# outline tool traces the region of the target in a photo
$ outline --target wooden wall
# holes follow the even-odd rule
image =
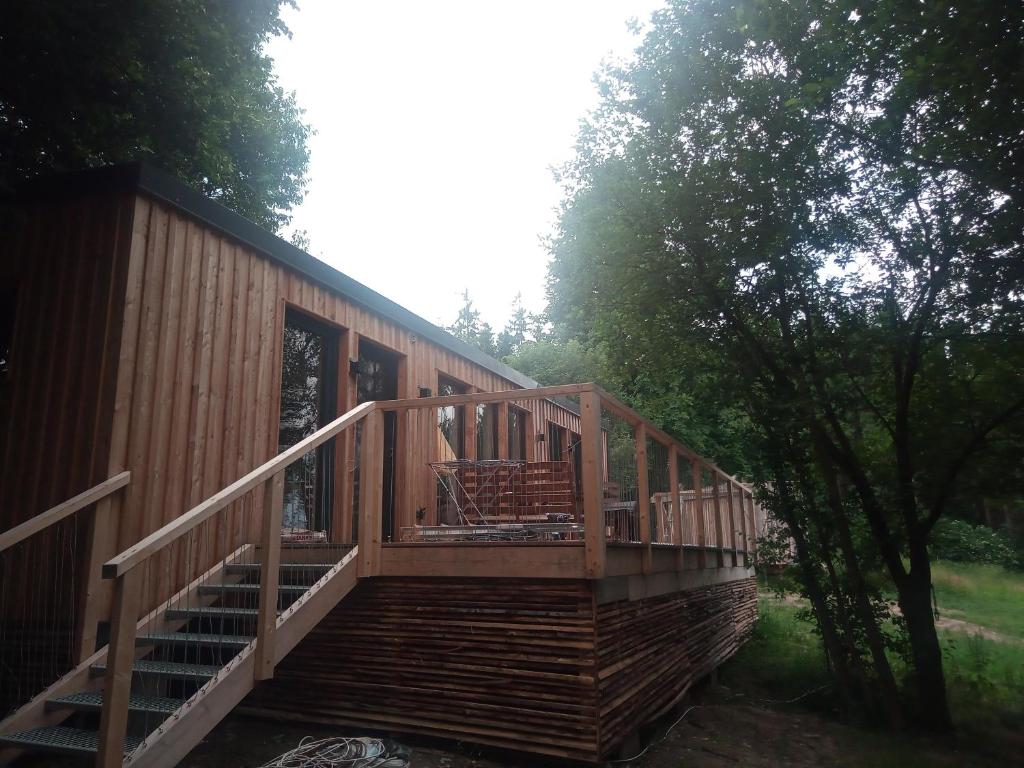
[[[3,301],[13,301],[14,320],[8,375],[0,379],[0,530],[7,530],[106,479],[110,430],[133,197],[115,195],[32,204],[14,213],[4,237],[0,271]],[[0,553],[0,703],[0,718],[68,670],[72,664],[93,508],[88,508]]]
[[[111,416],[133,200],[129,196],[85,198],[31,206],[17,213],[13,232],[6,233],[0,276],[5,286],[16,285],[15,320],[8,377],[0,381],[0,530],[8,529],[106,478]]]
[[[106,558],[168,522],[277,453],[282,341],[286,306],[298,310],[340,330],[338,413],[355,406],[355,385],[347,361],[358,358],[359,340],[366,339],[399,355],[398,397],[415,396],[418,386],[437,391],[439,375],[455,379],[478,391],[510,390],[514,385],[496,374],[381,317],[160,201],[141,195],[137,199],[133,225],[108,472],[132,470],[132,482],[113,520]],[[426,463],[436,450],[437,413],[432,409],[411,413],[398,421],[397,526],[414,524],[416,508],[429,506],[435,497],[435,483]],[[337,453],[338,530],[351,530],[351,486],[356,454],[350,437]],[[201,534],[217,542],[215,556],[238,543],[212,531]],[[227,516],[235,530],[244,530],[234,518],[252,519],[252,508],[243,514],[237,509]],[[171,564],[169,571],[187,575],[182,566]],[[563,420],[577,417],[557,408]],[[259,500],[249,502],[258,512]]]
[[[591,582],[512,579],[407,578],[366,580],[282,661],[272,681],[259,686],[243,704],[248,712],[299,720],[343,724],[396,732],[413,732],[593,762],[605,759],[626,737],[675,703],[691,685],[733,655],[751,629],[756,612],[756,587],[753,577],[635,601],[626,600],[597,605]]]

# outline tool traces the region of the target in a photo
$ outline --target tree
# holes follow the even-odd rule
[[[144,3],[113,3],[97,0],[68,3],[55,0],[40,0],[7,7],[0,32],[6,75],[0,82],[0,193],[9,193],[19,181],[41,174],[137,160],[151,161],[247,218],[275,231],[288,221],[290,209],[302,199],[308,163],[308,128],[293,97],[277,86],[270,59],[263,52],[268,39],[289,32],[280,17],[280,7],[290,0],[253,0],[249,2],[190,0],[156,0]]]
[[[1001,457],[998,445],[1021,445],[1024,405],[1024,218],[1020,208],[1023,106],[1020,76],[1024,14],[1019,4],[883,4],[677,1],[657,13],[633,63],[603,71],[601,104],[580,134],[577,159],[564,172],[566,199],[553,245],[550,292],[552,319],[589,345],[602,344],[635,399],[668,407],[682,389],[697,403],[738,409],[737,428],[748,433],[746,463],[773,490],[767,495],[796,537],[808,590],[831,657],[838,654],[837,684],[869,705],[883,707],[896,697],[877,605],[864,573],[882,568],[895,587],[907,632],[916,694],[911,714],[924,726],[941,732],[951,725],[933,613],[927,539],[965,477]],[[976,93],[987,95],[976,112],[971,104]]]
[[[527,313],[523,306],[521,293],[517,293],[512,305],[512,313],[503,330],[498,334],[496,342],[496,356],[503,359],[516,353],[527,339],[528,325]]]

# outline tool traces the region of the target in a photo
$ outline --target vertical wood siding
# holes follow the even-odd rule
[[[339,413],[354,406],[354,380],[349,373],[348,356],[358,357],[359,340],[365,339],[399,355],[398,397],[413,396],[421,386],[437,391],[439,375],[455,379],[477,391],[512,389],[512,382],[377,315],[292,270],[245,247],[166,204],[140,194],[136,203],[124,313],[124,327],[108,471],[132,470],[132,482],[122,505],[111,552],[123,550],[277,453],[283,324],[286,307],[297,309],[339,330],[342,347],[339,363]],[[436,487],[426,462],[436,449],[436,411],[405,414],[398,421],[396,527],[414,525],[416,508],[430,506]],[[234,530],[245,532],[260,502],[251,500],[238,505],[213,526],[229,521]],[[354,460],[351,443],[339,452],[339,497],[349,499]],[[544,431],[547,418],[569,425],[577,416],[547,403],[543,413],[534,413],[534,429]],[[181,563],[182,554],[168,553],[171,562],[161,561],[157,569],[175,582],[195,571]],[[217,542],[210,553],[218,557],[239,542],[213,530],[200,534]]]
[[[112,400],[116,375],[116,352],[120,331],[132,198],[96,197],[25,210],[12,241],[5,243],[0,279],[17,284],[14,327],[8,380],[0,381],[0,531],[12,527],[106,478]]]

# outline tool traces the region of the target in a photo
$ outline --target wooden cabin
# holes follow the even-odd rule
[[[0,286],[0,717],[0,763],[42,750],[79,754],[101,765],[174,766],[221,718],[236,707],[266,716],[433,735],[590,762],[603,760],[644,723],[672,708],[693,683],[734,653],[756,615],[752,491],[591,383],[546,388],[148,165],[135,164],[46,179],[26,189],[6,236]]]

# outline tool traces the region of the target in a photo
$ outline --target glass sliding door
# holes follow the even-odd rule
[[[290,309],[286,315],[283,344],[278,452],[287,449],[327,424],[336,417],[336,400],[338,336],[336,332]],[[334,486],[334,448],[332,440],[288,466],[285,472],[282,528],[292,531],[321,531],[329,533]]]

